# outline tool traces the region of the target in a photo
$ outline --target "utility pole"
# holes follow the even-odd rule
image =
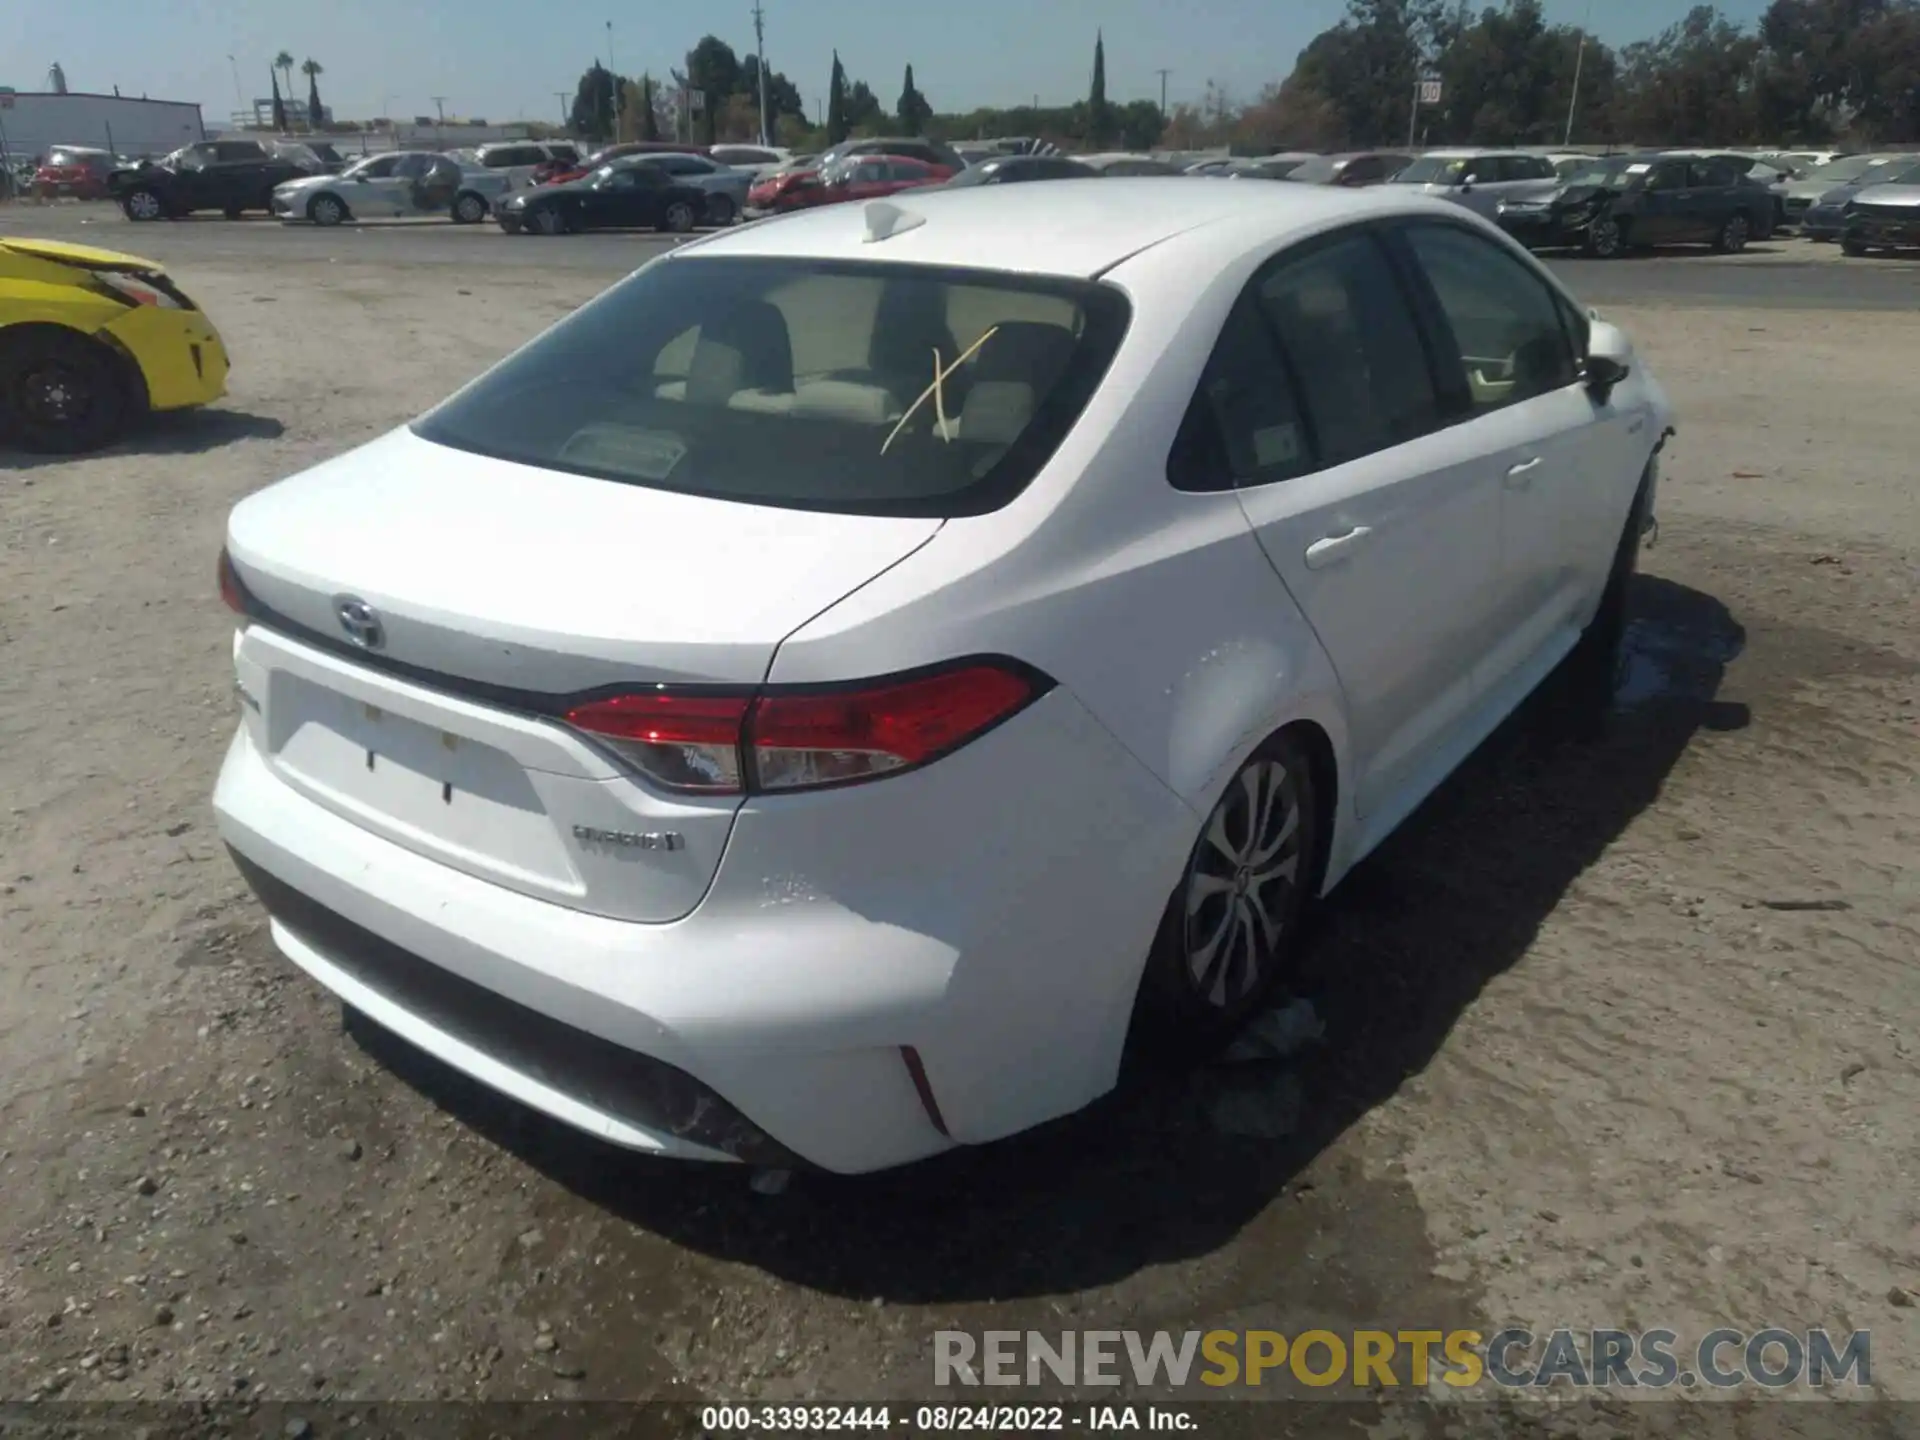
[[[612,21],[605,21],[607,37],[608,66],[612,96],[613,141],[617,143],[620,137],[621,88],[614,62],[613,32]]]
[[[1588,0],[1580,34],[1566,128],[1563,143],[1570,147],[1578,99],[1585,45],[1592,12],[1592,0]]]
[[[758,83],[759,138],[762,147],[772,143],[768,117],[768,81],[764,49],[763,8],[757,0],[752,11],[755,31]]]
[[[441,131],[444,125],[444,102],[447,97],[441,96],[432,96],[431,98],[436,107],[437,120],[435,130],[435,145],[439,146],[441,138]]]
[[[1169,68],[1161,68],[1155,72],[1160,78],[1160,111],[1163,121],[1167,115],[1167,90],[1168,78],[1172,72]]]

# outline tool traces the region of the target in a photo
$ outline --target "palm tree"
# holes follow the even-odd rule
[[[317,87],[317,76],[324,72],[324,67],[317,61],[309,57],[302,64],[300,68],[309,81],[308,117],[310,129],[318,131],[322,126],[324,112]]]
[[[273,67],[283,73],[285,79],[288,92],[292,93],[292,76],[295,60],[289,51],[283,50],[274,58]]]

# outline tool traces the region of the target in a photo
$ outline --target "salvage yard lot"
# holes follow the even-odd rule
[[[0,224],[160,257],[219,324],[236,360],[229,399],[78,462],[0,454],[0,1251],[0,1397],[917,1397],[929,1391],[935,1329],[1627,1326],[1873,1329],[1876,1390],[1920,1401],[1920,985],[1920,781],[1920,496],[1912,480],[1920,276],[1895,263],[1690,258],[1563,270],[1634,337],[1674,397],[1681,432],[1668,449],[1659,545],[1644,558],[1627,686],[1609,739],[1593,749],[1554,747],[1520,724],[1493,740],[1326,908],[1303,981],[1327,1034],[1294,1061],[1145,1079],[1092,1113],[1022,1140],[871,1180],[799,1176],[778,1196],[750,1191],[745,1172],[650,1164],[604,1150],[497,1101],[357,1027],[276,953],[215,836],[207,798],[234,720],[229,618],[214,594],[213,561],[235,499],[400,424],[658,248],[642,237],[549,242],[408,226],[318,234],[259,224],[134,227],[9,212]]]

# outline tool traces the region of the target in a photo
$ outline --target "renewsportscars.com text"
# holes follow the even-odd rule
[[[1424,1388],[1434,1381],[1460,1390],[1488,1384],[1505,1388],[1710,1388],[1872,1385],[1870,1331],[1715,1330],[1688,1346],[1674,1330],[1561,1329],[1541,1335],[1515,1328],[1487,1334],[1472,1330],[1246,1331],[1035,1331],[937,1332],[934,1338],[934,1379],[937,1386],[1041,1386],[1236,1387],[1275,1385]]]

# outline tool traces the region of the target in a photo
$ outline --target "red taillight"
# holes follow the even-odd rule
[[[567,723],[592,735],[648,776],[671,789],[712,793],[737,793],[742,789],[741,736],[750,701],[748,696],[715,696],[658,691],[627,694],[583,703],[566,712]]]
[[[756,701],[749,724],[749,740],[758,790],[787,790],[866,779],[924,763],[958,747],[1027,704],[1037,693],[1036,681],[1024,672],[982,662],[915,678],[829,692],[771,693]]]
[[[221,600],[227,607],[238,615],[245,616],[247,612],[245,591],[238,577],[227,550],[223,547],[218,560],[218,586]]]
[[[565,712],[566,723],[594,737],[649,778],[670,789],[706,793],[783,792],[857,782],[912,768],[953,751],[1003,721],[1040,695],[1051,683],[1037,673],[1009,663],[974,660],[945,670],[824,690],[775,688],[756,695],[692,694],[665,689],[625,694],[581,703]]]

